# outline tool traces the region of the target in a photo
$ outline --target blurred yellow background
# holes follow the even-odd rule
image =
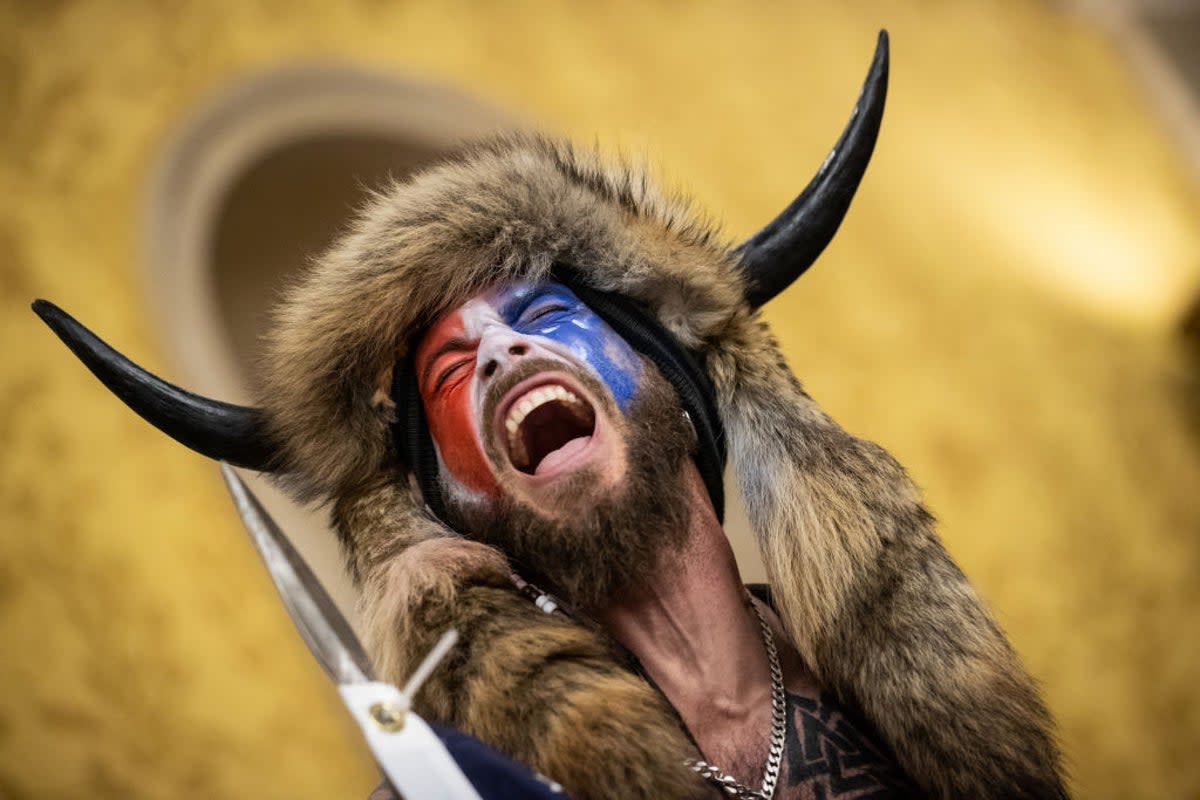
[[[1200,286],[1200,191],[1110,39],[1082,19],[1042,3],[636,3],[120,2],[114,0],[32,3],[0,3],[0,443],[0,797],[366,797],[376,774],[329,685],[303,648],[236,521],[212,464],[157,433],[108,395],[27,309],[33,297],[50,297],[157,373],[173,376],[151,324],[138,250],[140,204],[154,159],[196,104],[253,72],[303,60],[348,62],[460,88],[539,127],[650,159],[668,184],[687,190],[738,239],[771,218],[808,180],[846,120],[881,26],[892,32],[892,85],[877,155],[840,235],[816,268],[767,312],[806,387],[846,428],[888,446],[925,489],[948,547],[983,593],[1048,695],[1080,797],[1200,797],[1200,587],[1200,363],[1182,346],[1177,327]]]

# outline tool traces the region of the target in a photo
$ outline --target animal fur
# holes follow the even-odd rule
[[[539,612],[512,588],[502,554],[462,538],[430,519],[409,480],[398,472],[389,428],[394,410],[387,398],[392,367],[420,330],[439,314],[499,280],[546,278],[555,264],[571,264],[596,287],[644,302],[684,345],[702,353],[716,388],[735,474],[745,496],[784,626],[796,647],[825,685],[874,724],[912,779],[937,797],[1062,797],[1059,758],[1048,713],[1005,638],[935,536],[932,520],[903,471],[881,448],[847,434],[816,406],[787,367],[763,321],[745,304],[736,254],[680,200],[659,194],[643,174],[543,139],[519,136],[487,143],[375,196],[346,234],[288,295],[277,316],[265,360],[263,401],[292,486],[302,496],[334,499],[334,520],[362,592],[371,648],[386,677],[399,681],[447,625],[459,628],[467,644],[420,696],[424,711],[480,736],[561,782],[574,797],[692,797],[701,789],[678,763],[690,748],[671,712],[646,685],[626,671],[598,632]]]
[[[363,586],[363,618],[368,633],[367,644],[383,677],[400,683],[446,628],[456,627],[463,643],[429,679],[417,699],[422,713],[466,730],[561,782],[580,800],[615,797],[646,798],[696,797],[704,790],[696,775],[681,763],[691,747],[660,696],[619,664],[606,638],[559,615],[549,616],[513,590],[508,563],[496,548],[457,537],[436,534],[418,539],[399,556],[382,560]],[[387,481],[338,505],[338,520],[362,536],[388,538],[395,534],[394,523],[379,511],[393,508],[399,492]]]

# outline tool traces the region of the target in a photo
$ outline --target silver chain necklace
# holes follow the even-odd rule
[[[760,625],[771,676],[772,728],[769,751],[761,788],[754,789],[744,785],[715,766],[701,759],[685,759],[684,764],[705,779],[711,782],[729,796],[741,800],[772,800],[780,772],[786,736],[786,715],[785,692],[782,671],[773,635],[768,624],[751,597],[749,605]],[[539,589],[513,573],[510,577],[520,591],[533,600],[539,609],[548,614],[563,612],[557,599]]]
[[[686,759],[685,764],[702,777],[714,784],[726,794],[739,800],[771,800],[775,790],[781,767],[786,735],[786,712],[783,677],[777,649],[769,626],[755,603],[751,601],[751,608],[759,622],[769,663],[771,677],[772,727],[769,751],[761,788],[755,789],[746,786],[708,762],[698,759]]]

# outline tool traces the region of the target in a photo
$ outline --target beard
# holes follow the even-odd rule
[[[626,445],[626,468],[621,482],[606,487],[594,467],[587,467],[561,479],[543,502],[535,506],[504,491],[505,475],[499,475],[500,496],[486,505],[445,497],[445,506],[455,528],[471,538],[500,548],[522,576],[551,589],[570,604],[586,612],[603,606],[610,598],[649,583],[664,553],[681,548],[686,541],[689,516],[688,498],[682,483],[682,467],[695,446],[695,436],[673,389],[650,362],[643,361],[642,385],[624,416],[617,408],[605,386],[583,371],[568,369],[604,407],[595,413],[606,413]],[[483,419],[490,419],[498,399],[515,384],[548,368],[564,370],[563,363],[538,361],[526,364],[489,391]],[[485,448],[493,464],[506,463],[490,435]]]

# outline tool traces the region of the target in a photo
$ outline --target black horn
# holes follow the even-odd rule
[[[31,307],[65,344],[105,386],[141,417],[180,443],[206,456],[258,471],[273,471],[277,466],[276,449],[269,441],[261,412],[257,409],[212,400],[184,390],[149,373],[111,347],[71,316],[50,302],[38,299]]]
[[[833,237],[848,209],[872,155],[882,119],[888,83],[889,46],[887,32],[881,30],[872,64],[852,116],[838,141],[816,175],[801,193],[779,216],[737,248],[746,282],[745,297],[752,308],[759,307],[780,293],[811,266]]]

